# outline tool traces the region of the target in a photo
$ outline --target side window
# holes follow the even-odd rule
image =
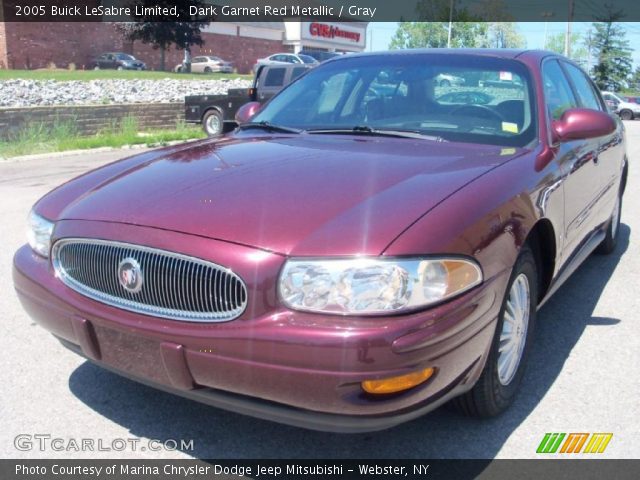
[[[601,104],[594,90],[592,85],[583,72],[573,65],[567,63],[563,63],[571,80],[575,88],[581,104],[585,108],[597,110],[602,110]]]
[[[296,67],[292,69],[290,80],[291,82],[301,75],[302,74],[308,69],[304,67]]]
[[[273,68],[269,69],[265,78],[264,85],[266,87],[274,87],[283,86],[284,80],[286,69],[284,68]]]
[[[555,120],[558,120],[566,110],[577,107],[577,105],[569,84],[558,62],[554,60],[545,63],[543,67],[543,77],[545,96],[545,101],[550,117]]]

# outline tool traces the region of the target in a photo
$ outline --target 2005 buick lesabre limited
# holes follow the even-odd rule
[[[14,283],[26,311],[67,347],[109,369],[154,386],[225,409],[315,429],[339,431],[380,430],[414,418],[450,400],[468,415],[489,416],[502,412],[514,401],[532,340],[537,310],[594,249],[607,254],[615,248],[627,168],[623,125],[609,113],[597,89],[583,71],[564,57],[537,51],[407,51],[343,56],[312,69],[262,107],[248,103],[238,113],[239,129],[220,138],[148,152],[96,169],[52,191],[35,205],[29,219],[29,242],[15,254]],[[442,85],[434,80],[445,74],[465,79],[461,85]]]

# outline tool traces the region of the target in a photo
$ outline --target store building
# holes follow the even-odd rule
[[[160,52],[143,43],[126,41],[113,23],[48,23],[44,29],[42,23],[0,22],[0,68],[31,69],[52,67],[67,68],[72,65],[79,69],[88,68],[94,58],[104,52],[121,51],[132,54],[146,63],[148,67],[158,71],[160,67]],[[203,31],[204,46],[193,46],[192,55],[214,54],[234,63],[238,73],[249,73],[257,59],[279,52],[297,52],[304,49],[345,52],[363,51],[366,45],[367,22],[306,22],[293,20],[284,22],[257,22],[235,23],[211,22]],[[165,70],[172,69],[183,60],[183,51],[171,47],[165,54]]]
[[[296,53],[302,50],[318,50],[336,52],[356,52],[363,51],[366,45],[367,22],[361,22],[306,22],[292,21],[284,22],[285,28],[285,39],[283,43],[293,49]]]

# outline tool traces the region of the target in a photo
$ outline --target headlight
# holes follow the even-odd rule
[[[28,242],[32,249],[38,254],[48,259],[51,243],[51,238],[54,226],[53,223],[38,215],[33,211],[31,211],[28,217],[28,225],[27,236]]]
[[[279,296],[288,307],[299,310],[347,315],[359,315],[400,312],[422,308],[441,302],[470,289],[482,282],[482,272],[476,262],[470,259],[452,258],[356,258],[350,259],[310,260],[294,259],[287,261],[279,280]]]

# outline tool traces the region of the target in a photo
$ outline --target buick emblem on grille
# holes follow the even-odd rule
[[[143,277],[140,265],[134,258],[129,257],[124,259],[119,263],[118,270],[118,279],[122,287],[129,292],[136,293],[141,290],[143,282]]]

